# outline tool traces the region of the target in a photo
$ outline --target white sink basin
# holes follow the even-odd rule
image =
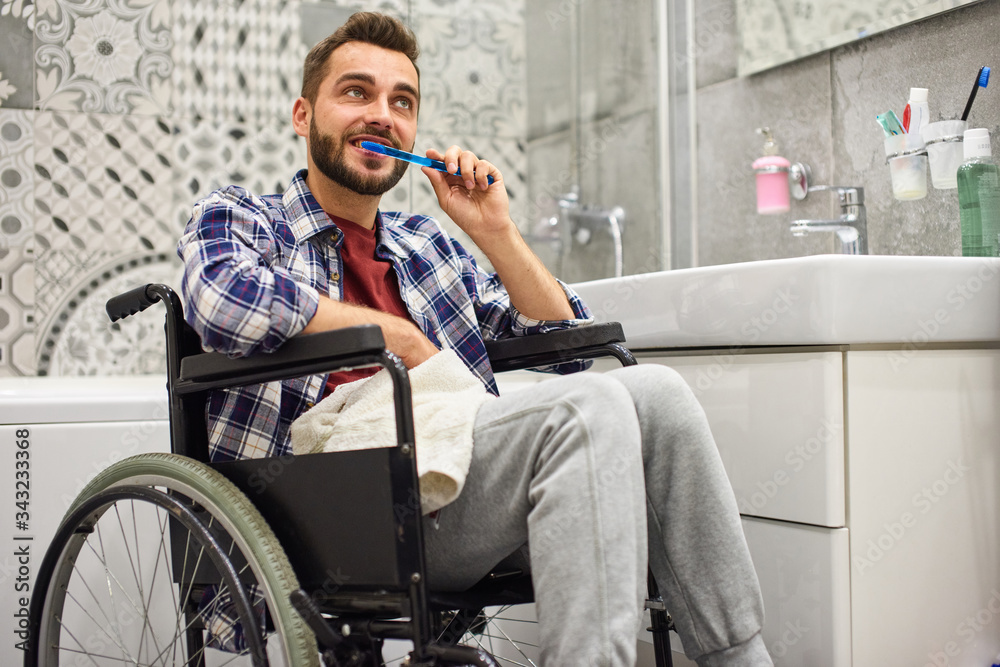
[[[580,283],[573,286],[593,311],[598,321],[621,321],[631,348],[887,343],[909,343],[919,347],[934,343],[1000,340],[1000,258],[818,255],[814,256],[677,270]]]

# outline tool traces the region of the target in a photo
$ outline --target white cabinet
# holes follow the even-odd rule
[[[917,352],[848,352],[847,357],[849,427],[848,488],[855,665],[931,665],[959,667],[987,666],[999,662],[1000,650],[1000,350],[925,350]]]
[[[24,655],[15,646],[27,635],[20,635],[26,607],[42,557],[66,510],[86,483],[107,466],[130,455],[153,451],[170,451],[165,377],[139,377],[135,378],[0,378],[0,480],[0,496],[4,501],[0,518],[0,616],[3,620],[0,659],[2,665],[20,665]]]
[[[640,363],[658,363],[674,367],[694,390],[705,410],[744,517],[745,532],[762,586],[767,619],[763,635],[776,665],[794,667],[917,665],[980,667],[1000,662],[1000,349],[873,349],[855,345],[769,351],[756,349],[671,356],[660,353],[639,353]]]

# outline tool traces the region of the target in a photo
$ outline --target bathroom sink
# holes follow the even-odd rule
[[[1000,340],[1000,258],[820,255],[807,257],[761,261],[651,273],[573,284],[599,321],[621,321],[632,348],[839,344],[908,343],[921,347],[932,343]]]

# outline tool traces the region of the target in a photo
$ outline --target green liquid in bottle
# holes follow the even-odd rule
[[[1000,257],[1000,173],[997,166],[986,158],[974,158],[961,165],[957,174],[962,242],[962,255],[969,257]]]

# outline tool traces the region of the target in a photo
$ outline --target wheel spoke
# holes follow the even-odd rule
[[[104,569],[105,573],[106,582],[108,586],[108,592],[113,606],[116,606],[114,600],[115,599],[114,588],[116,587],[128,602],[134,611],[141,613],[139,607],[128,593],[116,575],[111,571],[107,561],[103,554],[104,549],[103,542],[100,543],[102,554],[98,554],[88,540],[86,543],[93,553],[99,560]],[[98,525],[95,531],[100,535],[100,526]],[[113,582],[116,586],[111,586]]]
[[[525,647],[537,649],[540,648],[539,645],[528,642],[518,640],[518,641],[513,640],[505,633],[501,630],[498,629],[501,634],[479,633],[478,636],[505,641],[519,650],[526,659],[530,660],[521,647]]]
[[[185,620],[182,625],[179,614],[175,625],[175,629],[170,646],[177,647],[182,636],[186,636],[187,631],[191,629],[198,620],[203,620],[214,612],[218,607],[222,591],[219,590],[209,606],[200,610],[188,620]],[[163,652],[156,657],[158,658],[162,656]]]
[[[108,626],[112,625],[113,621],[108,616],[101,602],[90,586],[87,582],[85,578],[74,563],[73,573],[73,577],[83,585],[103,617]],[[77,605],[82,607],[83,605],[67,592],[67,596],[71,597]]]
[[[495,654],[492,649],[492,644],[489,648],[481,642],[479,638],[474,635],[470,635],[471,639],[473,639],[479,647],[490,654],[495,660],[500,661],[521,667],[535,667],[533,662],[529,659],[527,663],[518,662],[518,661]]]
[[[521,647],[522,643],[517,642],[514,640],[506,633],[501,625],[496,623],[490,623],[489,627],[493,628],[497,631],[501,633],[503,639],[504,639],[519,652],[524,659],[528,660],[528,663],[533,667],[537,667],[533,661],[527,656]],[[523,646],[534,646],[526,642],[525,641]],[[488,635],[491,639],[495,637],[500,639],[494,635]]]
[[[149,608],[142,575],[142,571],[135,518],[135,503],[132,499],[129,504],[132,521],[132,533],[134,544],[134,551],[129,543],[129,539],[126,533],[118,504],[114,506],[115,513],[122,540],[122,544],[125,550],[135,583],[137,596],[140,602],[141,610],[137,608],[142,620],[142,626],[139,633],[139,642],[137,650],[137,656],[141,657],[148,636],[154,647],[154,651],[159,652],[160,650],[155,634],[149,623]]]
[[[81,604],[72,593],[67,592],[67,597],[72,600],[83,613],[93,622],[97,629],[107,636],[121,651],[123,655],[129,655],[130,653],[124,643],[119,632],[117,638],[111,635],[107,628],[97,621],[84,605]],[[113,621],[104,616],[108,622],[107,627],[118,629],[117,624]],[[61,626],[64,630],[66,626],[62,624],[62,619],[59,619]],[[77,641],[81,648],[83,648],[83,644]]]
[[[90,653],[86,653],[82,651],[83,645],[69,629],[62,625],[62,618],[57,619],[60,625],[61,631],[69,635],[72,640],[79,646],[81,650],[76,652],[86,655],[95,666],[100,667],[96,661]],[[60,651],[71,649],[66,649],[60,646],[55,647]],[[120,660],[117,658],[110,658],[116,660]],[[125,662],[127,661],[123,660],[121,661]]]
[[[114,597],[114,592],[111,581],[111,576],[106,557],[103,542],[103,538],[99,522],[95,527],[101,554],[97,554],[89,540],[85,541],[87,545],[98,559],[104,568],[105,578],[112,609],[116,608]],[[124,653],[126,653],[119,633],[118,644]],[[110,627],[117,629],[116,623],[112,622]]]
[[[99,658],[103,660],[108,660],[130,665],[140,664],[134,661],[123,658],[95,653],[84,651],[63,646],[59,646],[58,649],[63,652],[82,655],[87,657],[96,665],[100,667],[94,658]]]
[[[170,578],[171,569],[167,544],[169,520],[166,512],[158,512],[158,525],[160,538],[151,582],[155,582],[160,568],[160,563],[163,562],[165,575],[168,583],[166,587],[170,594],[176,619],[183,613],[182,608],[178,601],[176,587]],[[174,641],[170,644],[173,648],[172,664],[176,664],[178,645],[178,641]],[[151,585],[151,597],[153,587]]]

